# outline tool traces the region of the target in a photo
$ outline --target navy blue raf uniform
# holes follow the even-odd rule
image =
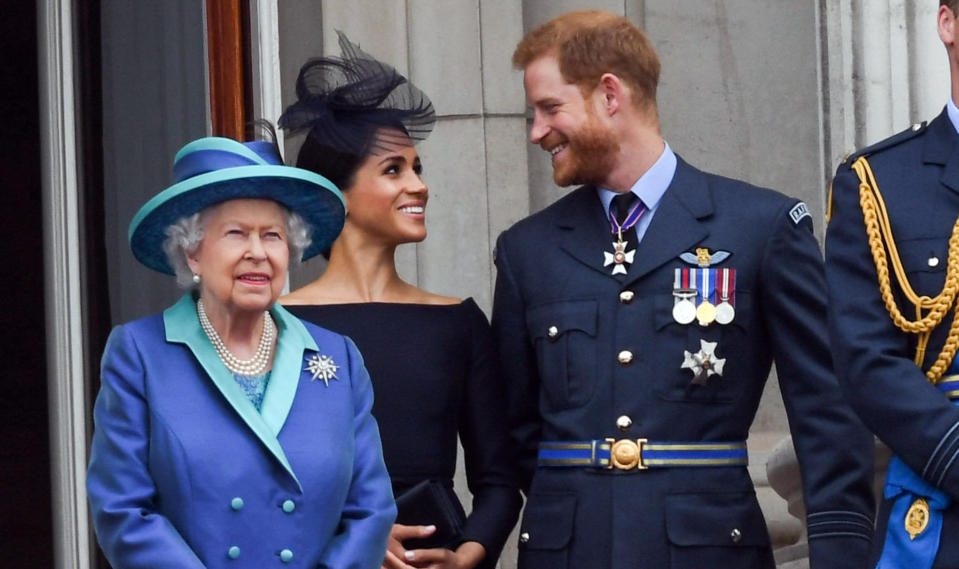
[[[838,169],[832,191],[832,212],[826,239],[826,270],[830,293],[830,330],[838,377],[852,405],[869,428],[894,451],[877,525],[873,557],[880,567],[959,567],[959,489],[959,411],[951,401],[959,398],[959,373],[953,360],[957,333],[954,322],[956,278],[959,274],[959,136],[946,110],[928,125],[920,124],[849,157]],[[917,315],[916,303],[923,307]]]
[[[775,192],[699,171],[680,159],[638,247],[626,246],[630,259],[614,260],[610,222],[594,187],[580,187],[542,211],[521,221],[499,236],[496,252],[497,277],[492,320],[510,390],[512,433],[528,501],[520,528],[519,564],[522,569],[608,569],[721,567],[734,568],[774,568],[769,535],[746,466],[745,442],[774,359],[802,469],[812,567],[863,567],[872,533],[871,438],[844,402],[831,369],[826,334],[826,294],[821,255],[804,204]]]

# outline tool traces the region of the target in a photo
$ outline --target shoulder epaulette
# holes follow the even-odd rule
[[[923,133],[926,129],[928,125],[927,121],[914,124],[907,129],[846,156],[842,162],[842,165],[846,166],[850,165],[862,156],[868,156],[897,145],[909,140]]]

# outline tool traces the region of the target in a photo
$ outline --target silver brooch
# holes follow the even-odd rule
[[[711,342],[701,339],[701,349],[695,353],[684,351],[684,361],[680,369],[689,369],[695,374],[691,383],[695,385],[706,385],[708,378],[714,375],[722,376],[725,362],[725,358],[717,358],[715,352],[717,346],[717,342]]]
[[[336,372],[339,367],[332,358],[326,355],[314,354],[307,361],[307,365],[304,371],[309,371],[312,375],[312,381],[322,379],[327,388],[331,379],[338,379]]]

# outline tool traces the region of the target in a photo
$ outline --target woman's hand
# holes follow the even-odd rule
[[[409,539],[424,538],[435,532],[435,526],[409,526],[398,524],[394,524],[390,534],[385,558],[381,569],[473,569],[485,558],[485,548],[477,542],[464,542],[455,552],[442,548],[407,550],[403,547],[402,542]]]
[[[473,569],[485,558],[485,548],[477,542],[463,542],[455,552],[444,548],[439,548],[412,550],[407,551],[405,557],[406,561],[409,565],[418,569]]]
[[[402,542],[409,539],[428,537],[435,532],[435,526],[410,526],[399,524],[393,524],[388,541],[388,545],[385,558],[381,569],[411,569],[414,567],[405,563],[406,556],[409,552],[404,548]]]

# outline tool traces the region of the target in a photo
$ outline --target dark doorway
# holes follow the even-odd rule
[[[16,568],[53,567],[49,426],[47,394],[44,312],[43,224],[41,178],[37,8],[33,2],[13,2],[6,5],[0,23],[0,52],[5,54],[2,76],[4,141],[3,145],[3,181],[0,209],[4,214],[8,237],[2,240],[3,258],[8,261],[8,285],[3,295],[5,325],[0,328],[0,342],[4,354],[3,394],[0,398],[0,485],[4,493],[0,504],[0,546],[3,567]]]

